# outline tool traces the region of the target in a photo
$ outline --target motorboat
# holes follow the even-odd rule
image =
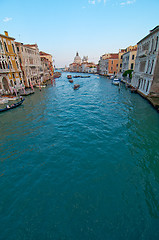
[[[71,83],[73,83],[73,80],[71,79],[68,81]]]
[[[78,84],[74,84],[74,90],[75,90],[79,89],[80,85]]]
[[[116,78],[114,78],[112,82],[112,84],[117,85],[121,84],[120,83],[120,80]]]
[[[72,79],[72,76],[71,75],[67,75],[67,79]]]

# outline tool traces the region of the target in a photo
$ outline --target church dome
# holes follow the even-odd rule
[[[81,59],[77,51],[75,58],[74,59],[74,63],[81,64]]]

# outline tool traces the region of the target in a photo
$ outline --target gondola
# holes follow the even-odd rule
[[[16,103],[9,106],[8,104],[5,108],[1,109],[0,108],[0,112],[2,112],[10,110],[17,107],[21,105],[25,99],[24,97],[22,100]]]

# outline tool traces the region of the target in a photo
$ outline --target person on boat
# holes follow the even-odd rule
[[[9,104],[8,106],[7,104],[6,108],[10,108]]]

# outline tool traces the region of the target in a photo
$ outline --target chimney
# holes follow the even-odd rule
[[[6,31],[4,31],[6,37],[7,36],[8,38],[8,32]]]

